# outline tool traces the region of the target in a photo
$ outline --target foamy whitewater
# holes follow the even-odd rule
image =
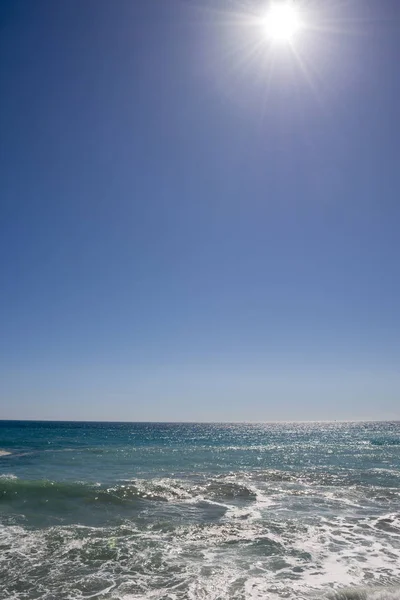
[[[227,424],[69,423],[0,421],[0,600],[156,599],[161,600],[205,599],[222,600],[269,599],[400,600],[400,423]]]

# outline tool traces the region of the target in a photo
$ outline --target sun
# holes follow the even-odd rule
[[[293,2],[289,0],[281,0],[273,2],[268,11],[264,22],[266,35],[271,41],[283,43],[291,43],[295,36],[302,27],[302,23],[297,9]]]

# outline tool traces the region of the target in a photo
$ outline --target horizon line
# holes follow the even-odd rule
[[[332,419],[300,420],[257,420],[223,421],[215,420],[205,421],[185,420],[181,421],[153,420],[129,420],[125,421],[121,420],[69,419],[33,418],[24,419],[8,418],[0,418],[0,422],[15,422],[36,423],[40,422],[71,423],[97,423],[132,424],[187,424],[282,424],[286,423],[290,424],[299,423],[385,423],[400,423],[400,417],[392,419]]]

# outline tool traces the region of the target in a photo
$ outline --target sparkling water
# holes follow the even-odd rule
[[[193,599],[228,600],[297,598],[400,599],[400,423],[167,424],[145,423],[0,422],[0,600],[144,599],[173,600]]]

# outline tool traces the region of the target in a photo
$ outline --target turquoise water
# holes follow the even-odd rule
[[[0,421],[0,599],[20,600],[139,599],[224,599],[339,598],[400,599],[400,423],[192,424],[10,422]]]

